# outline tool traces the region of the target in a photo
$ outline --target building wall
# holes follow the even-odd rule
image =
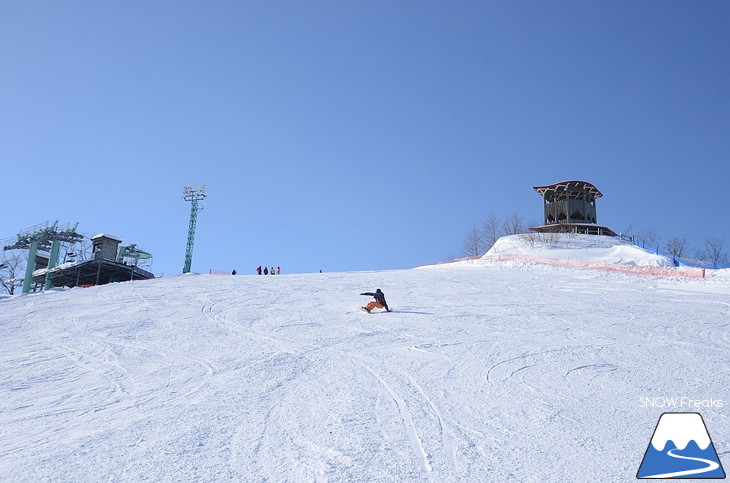
[[[115,261],[117,256],[118,248],[120,242],[111,238],[101,237],[102,238],[93,239],[93,260],[106,260]]]
[[[577,199],[561,199],[545,203],[544,208],[544,216],[545,224],[568,223],[597,223],[595,202],[587,200]]]

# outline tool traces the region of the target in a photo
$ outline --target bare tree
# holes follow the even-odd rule
[[[656,231],[652,229],[647,229],[649,230],[644,230],[638,234],[638,238],[648,245],[658,248],[661,240],[661,236]]]
[[[26,260],[22,252],[15,251],[11,252],[1,251],[2,255],[0,259],[0,285],[8,294],[13,295],[17,286],[18,288],[22,283],[22,276],[25,268]]]
[[[670,238],[667,242],[666,246],[666,250],[670,253],[675,257],[682,257],[686,255],[689,249],[689,244],[685,235],[681,237],[676,237]]]
[[[486,252],[484,240],[480,231],[475,224],[469,231],[464,239],[462,251],[463,255],[468,257],[475,256],[482,256]]]
[[[500,237],[500,233],[501,221],[499,217],[493,214],[491,214],[484,222],[482,226],[482,230],[483,238],[485,243],[488,247],[488,249],[492,247]]]
[[[524,232],[524,225],[522,217],[519,213],[515,212],[505,219],[502,225],[502,233],[506,236],[519,234]]]
[[[525,228],[525,233],[531,232],[530,226],[531,227],[536,227],[542,225],[542,221],[539,221],[534,218],[530,219],[532,220],[529,220]]]
[[[541,242],[540,232],[527,232],[519,235],[521,240],[528,244],[533,249],[537,244]]]
[[[716,238],[707,238],[704,243],[704,257],[707,261],[712,263],[712,268],[718,268],[718,264],[726,262],[728,258],[728,256],[724,249],[724,240]]]

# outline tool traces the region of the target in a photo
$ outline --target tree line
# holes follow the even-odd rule
[[[463,242],[462,249],[462,256],[466,257],[481,256],[485,254],[494,244],[500,238],[504,236],[515,235],[527,232],[522,216],[516,212],[504,217],[500,217],[494,214],[487,217],[481,225],[473,225],[466,235]]]
[[[673,236],[663,241],[661,235],[653,230],[643,230],[637,234],[638,241],[657,250],[664,250],[676,258],[692,258],[706,262],[713,268],[717,268],[722,264],[730,263],[730,258],[725,246],[725,240],[715,237],[711,237],[705,238],[701,246],[696,248],[692,247],[686,235],[678,236]]]

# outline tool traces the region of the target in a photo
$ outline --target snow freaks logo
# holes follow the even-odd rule
[[[686,409],[717,408],[724,408],[724,401],[721,399],[713,399],[713,398],[701,400],[687,397],[642,397],[639,399],[640,407],[644,408],[649,407],[653,408]]]
[[[706,479],[724,479],[726,476],[703,420],[699,413],[663,413],[660,418],[652,436],[637,474],[638,479],[693,478]]]

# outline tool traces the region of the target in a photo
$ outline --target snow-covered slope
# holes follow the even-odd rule
[[[184,276],[0,299],[0,481],[632,481],[663,407],[649,406],[644,398],[680,397],[728,401],[730,287],[728,277],[702,280],[667,279],[524,265],[510,268],[495,263],[471,266],[447,265],[426,270],[273,276]],[[701,411],[721,458],[730,451],[730,418],[726,407],[676,408]],[[357,294],[381,288],[396,312],[368,315],[358,308],[369,299]]]
[[[670,258],[652,253],[644,249],[614,237],[574,234],[550,234],[528,233],[500,238],[487,253],[484,258],[491,259],[496,256],[525,256],[598,263],[608,263],[630,265],[664,267],[673,267],[674,263]]]

